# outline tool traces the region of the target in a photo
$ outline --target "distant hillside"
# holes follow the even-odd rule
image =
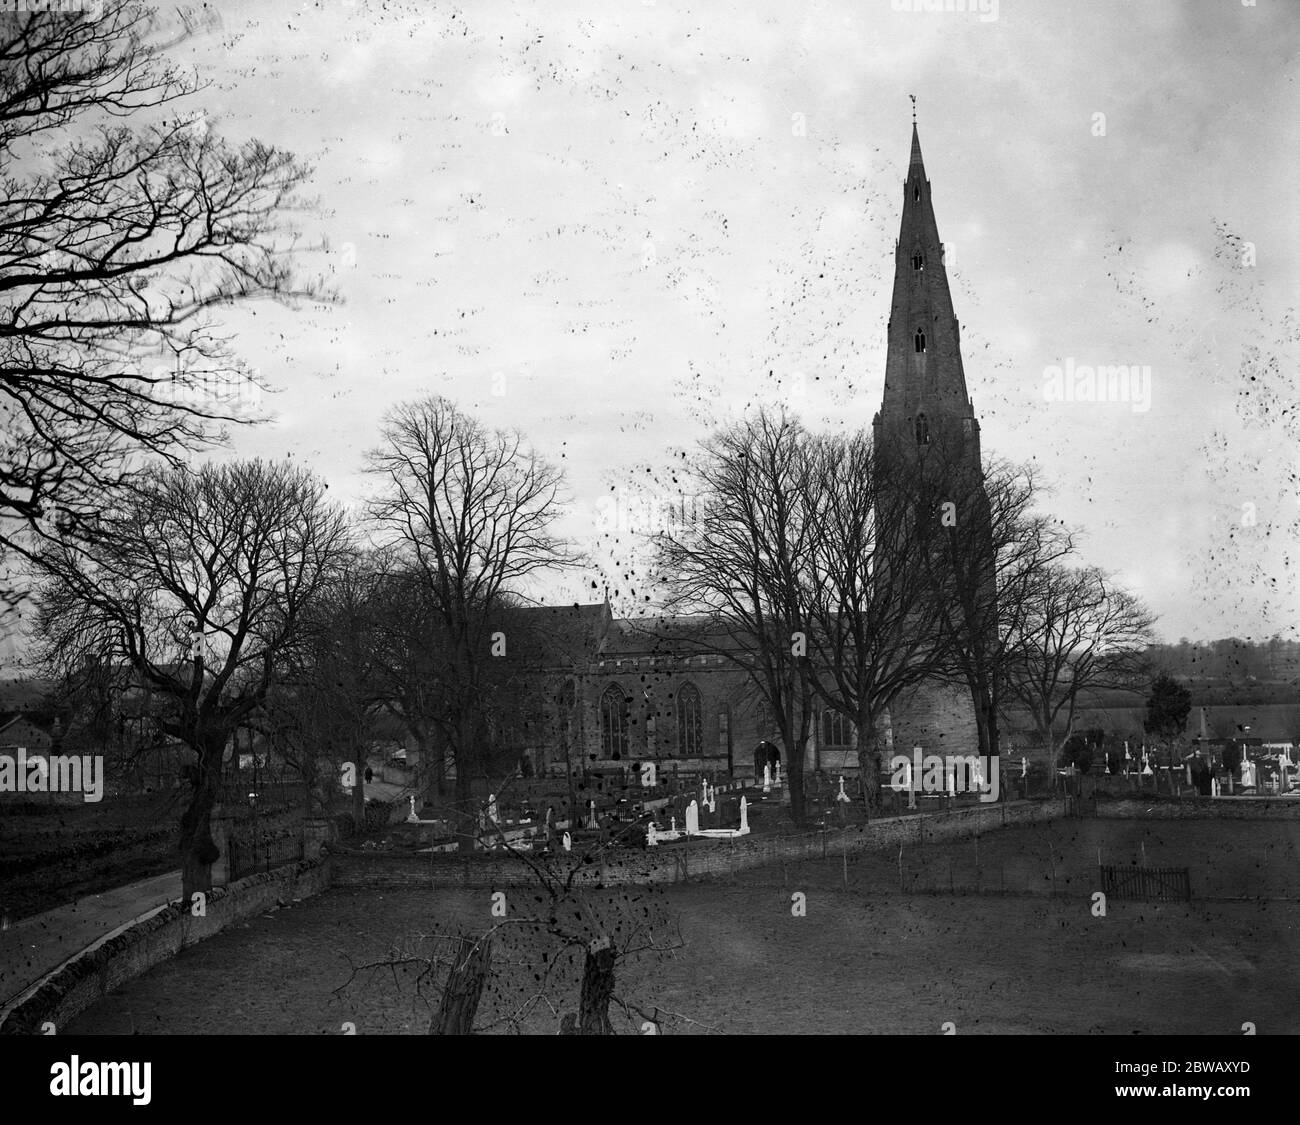
[[[1210,739],[1245,737],[1272,742],[1300,742],[1300,701],[1282,704],[1193,705],[1184,733],[1186,737],[1198,737],[1201,732],[1201,712],[1204,707],[1206,734]],[[1142,741],[1145,704],[1138,705],[1081,708],[1076,715],[1075,729],[1101,729],[1113,738]],[[1005,716],[1003,735],[1017,737],[1022,744],[1033,739],[1033,726],[1027,713],[1013,709]]]

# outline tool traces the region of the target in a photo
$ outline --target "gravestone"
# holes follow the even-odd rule
[[[699,810],[696,801],[692,800],[686,809],[685,820],[685,831],[689,834],[694,834],[699,832]]]
[[[748,832],[749,828],[748,821],[748,811],[747,800],[743,795],[740,800],[740,828],[741,832]]]

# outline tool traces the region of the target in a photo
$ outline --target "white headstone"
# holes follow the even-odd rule
[[[589,829],[597,829],[599,825],[596,812],[596,803],[593,799],[588,801],[588,817],[586,827]]]
[[[1022,755],[1022,777],[1027,777],[1027,757]]]
[[[837,801],[846,803],[851,800],[845,790],[844,783],[844,779],[842,775],[840,775],[838,780],[839,788],[836,798]]]
[[[419,818],[416,811],[416,800],[414,795],[409,796],[410,809],[408,817],[408,823],[417,822]]]
[[[771,791],[771,768],[769,764],[765,764],[763,771],[763,791],[766,793]]]
[[[747,800],[743,795],[740,800],[740,831],[744,833],[749,831],[747,815]]]
[[[488,799],[487,814],[490,824],[496,824],[498,817],[498,812],[495,794],[490,794]]]
[[[567,853],[571,850],[571,837],[569,831],[564,831],[562,839],[562,846]]]
[[[699,811],[697,802],[693,799],[687,807],[685,814],[685,829],[688,835],[698,833],[699,829]]]
[[[670,830],[675,836],[677,831],[676,824],[675,815],[670,817]]]
[[[782,785],[781,776],[781,762],[778,760],[775,765],[774,783],[778,788]]]
[[[647,846],[657,846],[657,835],[655,823],[651,820],[647,827]]]

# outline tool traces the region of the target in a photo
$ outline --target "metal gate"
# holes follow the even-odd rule
[[[1100,869],[1102,888],[1107,897],[1122,900],[1149,901],[1190,901],[1190,872],[1188,868],[1132,866],[1127,867],[1102,865]]]

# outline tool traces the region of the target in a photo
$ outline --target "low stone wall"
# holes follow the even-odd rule
[[[1012,825],[1053,820],[1066,814],[1065,800],[988,803],[945,812],[881,819],[866,825],[786,836],[751,835],[733,840],[702,840],[637,851],[621,851],[597,863],[585,864],[576,854],[563,861],[578,869],[574,883],[607,885],[676,882],[692,879],[726,876],[743,869],[781,861],[815,858],[844,851],[852,853],[959,838]],[[499,887],[530,884],[534,881],[524,861],[508,855],[417,855],[387,852],[338,852],[332,856],[332,887],[376,888]]]
[[[94,1002],[185,948],[216,934],[231,925],[289,902],[316,894],[330,885],[330,867],[327,860],[316,859],[253,875],[211,892],[207,897],[205,917],[195,917],[178,902],[166,906],[159,913],[130,927],[89,953],[60,968],[0,1024],[0,1034],[39,1034],[48,1022],[58,1031]]]
[[[1149,798],[1101,800],[1096,802],[1095,815],[1101,818],[1257,820],[1300,820],[1300,798],[1207,798],[1203,797],[1167,798],[1153,801]],[[1091,812],[1091,802],[1085,806]]]

